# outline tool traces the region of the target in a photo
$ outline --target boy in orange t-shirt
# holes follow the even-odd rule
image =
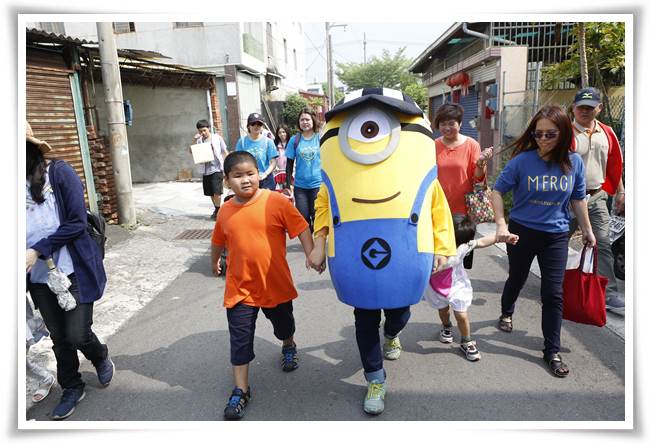
[[[255,158],[245,150],[229,153],[224,162],[225,182],[236,195],[221,207],[212,236],[212,263],[213,273],[218,276],[221,272],[220,259],[223,248],[228,249],[224,303],[226,308],[230,335],[231,357],[235,386],[224,412],[225,419],[241,419],[251,394],[248,382],[249,364],[254,358],[253,345],[256,319],[260,308],[273,325],[274,335],[283,342],[282,353],[282,369],[288,372],[298,368],[296,345],[293,338],[295,330],[292,301],[297,295],[286,258],[286,232],[291,239],[298,236],[307,257],[313,248],[313,242],[308,224],[294,206],[281,194],[259,189],[259,173]]]

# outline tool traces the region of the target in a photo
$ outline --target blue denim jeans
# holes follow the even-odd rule
[[[544,356],[559,352],[563,304],[563,281],[568,255],[568,238],[567,233],[550,233],[528,228],[511,220],[509,224],[510,233],[519,235],[519,242],[515,245],[507,244],[507,248],[509,267],[509,275],[506,281],[501,298],[501,307],[503,315],[513,315],[515,308],[515,303],[527,279],[533,259],[537,257],[541,275],[542,329],[544,340]]]
[[[307,189],[296,187],[294,187],[294,192],[295,206],[308,223],[311,231],[313,232],[313,226],[315,214],[315,202],[319,189],[320,188]]]
[[[354,308],[355,324],[355,329],[356,337],[362,363],[366,377],[369,381],[374,379],[383,382],[385,378],[385,372],[383,369],[383,356],[381,347],[379,330],[381,319],[381,309],[371,310],[359,308]],[[384,334],[390,337],[395,337],[406,325],[410,317],[410,306],[383,310],[385,315]]]

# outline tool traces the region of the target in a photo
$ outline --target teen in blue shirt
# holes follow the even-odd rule
[[[248,117],[247,124],[248,135],[241,137],[236,144],[236,151],[247,151],[256,158],[260,182],[260,188],[264,189],[275,190],[275,181],[272,173],[276,166],[277,162],[278,152],[272,140],[262,134],[264,121],[259,113],[252,113]]]
[[[287,167],[287,188],[291,183],[291,178],[295,164],[294,198],[298,210],[309,224],[312,231],[315,212],[314,203],[322,182],[321,173],[320,148],[320,138],[318,132],[319,123],[313,111],[306,108],[299,113],[298,122],[300,133],[292,136],[286,147]]]
[[[533,259],[537,257],[541,273],[542,329],[544,340],[544,360],[554,376],[566,377],[570,370],[559,354],[563,301],[563,279],[567,261],[569,222],[569,203],[581,227],[583,243],[593,247],[596,243],[587,214],[584,167],[581,157],[570,151],[573,135],[571,122],[565,111],[558,106],[545,106],[536,113],[525,132],[513,144],[515,148],[514,154],[497,179],[492,196],[495,214],[497,243],[504,241],[512,234],[519,235],[519,242],[515,245],[507,244],[509,275],[504,287],[501,299],[501,314],[498,325],[502,331],[511,332],[515,303],[527,278]],[[502,194],[513,192],[513,204],[508,225],[505,223]]]

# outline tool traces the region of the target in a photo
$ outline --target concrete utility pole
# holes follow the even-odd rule
[[[363,54],[364,66],[367,62],[366,57],[366,34],[364,31],[363,38]]]
[[[333,65],[332,48],[330,30],[334,27],[338,27],[343,26],[345,31],[346,24],[334,24],[330,22],[325,22],[326,32],[326,37],[327,61],[327,71],[328,93],[328,98],[330,110],[335,104],[334,85],[334,76]]]
[[[97,27],[103,84],[107,109],[108,127],[114,177],[117,192],[118,218],[119,223],[128,226],[136,225],[136,216],[132,193],[132,184],[128,143],[125,121],[122,90],[116,44],[111,22],[98,22]]]

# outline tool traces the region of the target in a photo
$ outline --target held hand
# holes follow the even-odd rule
[[[507,226],[505,224],[503,225],[497,225],[496,232],[496,242],[506,242],[509,240],[512,235],[508,230]]]
[[[492,158],[493,156],[493,147],[491,146],[482,151],[480,156],[479,159],[482,160],[486,160],[486,161]]]
[[[38,252],[35,250],[30,248],[26,250],[26,272],[29,273],[36,262],[38,258]]]
[[[435,255],[434,264],[434,273],[439,271],[447,264],[448,260],[449,259],[445,256]]]
[[[583,231],[582,234],[582,241],[584,245],[588,246],[593,248],[596,244],[596,240],[594,235],[592,231]]]
[[[618,215],[624,215],[625,211],[625,194],[623,193],[618,193],[615,195],[614,204],[614,213]]]
[[[309,266],[315,270],[320,274],[324,271],[326,267],[325,262],[325,255],[323,250],[317,247],[315,247],[309,255],[308,258]]]
[[[508,238],[507,238],[505,242],[512,245],[516,245],[519,239],[519,236],[515,234],[510,234]]]

